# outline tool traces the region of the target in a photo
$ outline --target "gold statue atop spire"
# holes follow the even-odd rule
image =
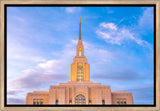
[[[79,24],[81,24],[81,18],[79,18]]]

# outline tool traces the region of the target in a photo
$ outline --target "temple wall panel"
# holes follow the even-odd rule
[[[117,104],[117,101],[121,102],[122,100],[122,102],[126,101],[126,104],[133,104],[133,98],[132,93],[112,93],[112,104]]]
[[[35,99],[36,104],[38,102],[40,102],[38,103],[43,102],[43,104],[49,104],[49,92],[48,94],[44,93],[40,92],[42,93],[39,93],[40,91],[37,93],[31,93],[27,94],[27,96],[26,101],[27,99],[26,104],[30,105],[28,104],[33,104],[33,103]]]
[[[103,95],[104,93],[105,103],[105,104],[109,104],[107,105],[112,104],[112,102],[111,89],[110,88],[106,88],[104,87],[103,91],[104,91]]]
[[[56,89],[54,88],[50,88],[49,93],[49,104],[55,104],[56,100]]]
[[[86,81],[90,81],[90,64],[85,64],[86,68],[85,72],[86,74]]]
[[[60,88],[55,89],[57,90],[57,96],[56,100],[58,100],[58,104],[65,104],[65,88],[60,87]]]
[[[68,104],[69,104],[70,97],[69,88],[67,86],[65,89],[65,103]]]

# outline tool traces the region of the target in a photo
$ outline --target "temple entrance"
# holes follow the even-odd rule
[[[85,96],[84,96],[80,94],[81,95],[77,95],[75,98],[75,104],[85,104]]]

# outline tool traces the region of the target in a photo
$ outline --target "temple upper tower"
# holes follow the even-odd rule
[[[71,67],[70,77],[71,81],[78,82],[85,82],[90,81],[90,64],[87,63],[87,59],[84,55],[84,48],[83,43],[81,37],[81,18],[79,18],[79,37],[78,42],[76,48],[76,55],[73,60],[73,64],[72,62]]]

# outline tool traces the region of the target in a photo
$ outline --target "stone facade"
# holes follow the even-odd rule
[[[78,43],[76,49],[76,55],[73,60],[73,63],[71,64],[70,75],[70,81],[66,83],[61,83],[58,85],[51,85],[49,91],[35,91],[32,93],[27,93],[26,100],[26,104],[33,105],[31,104],[36,104],[43,105],[41,104],[48,105],[56,105],[60,104],[63,105],[76,104],[103,105],[114,105],[133,104],[133,98],[132,93],[128,93],[125,91],[111,91],[111,90],[110,86],[102,85],[100,84],[102,83],[94,83],[91,81],[90,80],[90,64],[87,63],[87,59],[84,55],[84,48],[83,43],[81,39],[81,20],[80,18],[79,27],[79,38]]]

